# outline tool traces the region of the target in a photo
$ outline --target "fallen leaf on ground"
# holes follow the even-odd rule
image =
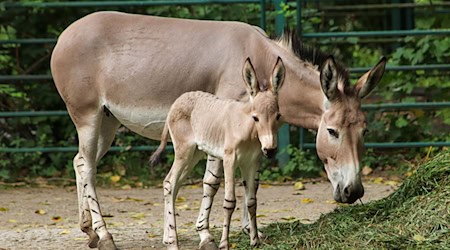
[[[257,216],[257,218],[264,217],[268,217],[264,214],[257,214],[256,218]]]
[[[303,198],[301,201],[301,203],[305,204],[314,202],[314,200],[310,198]]]
[[[136,213],[132,215],[131,214],[131,218],[136,219],[141,219],[145,218],[145,214],[143,213]]]
[[[128,196],[124,198],[122,197],[113,197],[113,200],[119,202],[127,201],[142,202],[145,200],[137,198],[129,197]]]
[[[9,219],[8,222],[13,223],[17,223],[17,220],[13,219]]]
[[[385,181],[384,184],[392,186],[398,186],[399,184],[399,182],[398,181],[390,180],[389,181]]]
[[[113,183],[116,183],[120,181],[121,177],[122,176],[116,175],[110,177],[110,181]]]
[[[416,241],[424,241],[427,239],[425,237],[419,234],[417,234],[413,236],[413,239]]]
[[[54,216],[51,218],[54,222],[58,222],[62,220],[62,217],[60,216]]]
[[[149,233],[147,235],[148,238],[155,238],[159,236],[157,234]]]
[[[180,205],[176,206],[176,209],[179,210],[190,210],[191,208],[187,205],[189,204],[182,204],[184,205]]]
[[[295,188],[295,190],[304,190],[305,188],[304,184],[301,182],[295,182],[294,186]]]
[[[36,209],[35,213],[41,215],[47,214],[46,213],[46,211],[41,209],[37,210]]]
[[[131,188],[131,186],[127,184],[125,185],[124,185],[120,188],[123,190],[130,190]]]
[[[383,180],[383,178],[382,177],[378,177],[374,179],[373,178],[373,183],[376,184],[382,184]]]
[[[259,187],[262,188],[266,188],[270,187],[270,184],[260,184]]]
[[[176,198],[176,203],[179,203],[187,201],[186,200],[186,198],[182,196],[180,196]]]
[[[331,204],[335,204],[338,203],[334,200],[326,200],[326,203]]]
[[[292,216],[286,216],[281,218],[282,220],[291,221],[297,220],[297,218]]]
[[[70,234],[70,230],[66,229],[64,230],[59,232],[60,235],[66,234]]]
[[[0,212],[4,212],[9,211],[9,208],[1,207],[0,208]]]
[[[371,174],[373,171],[373,169],[367,166],[366,166],[364,167],[363,167],[362,171],[362,175],[366,176]]]

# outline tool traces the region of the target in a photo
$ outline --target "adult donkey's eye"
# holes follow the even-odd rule
[[[336,130],[329,128],[327,130],[331,136],[336,137],[334,138],[339,138],[339,134]]]
[[[279,120],[281,118],[281,114],[279,112],[276,117],[276,120]]]
[[[259,120],[259,119],[256,115],[252,115],[253,120],[256,122],[260,121]]]
[[[363,136],[364,136],[370,131],[368,129],[364,129],[363,132]]]

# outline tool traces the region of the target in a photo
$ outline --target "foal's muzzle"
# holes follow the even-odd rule
[[[265,157],[269,158],[269,159],[273,158],[276,154],[277,152],[277,148],[270,148],[272,149],[263,148],[263,150],[262,150]]]

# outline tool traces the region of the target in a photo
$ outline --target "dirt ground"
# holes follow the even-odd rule
[[[88,249],[86,236],[79,230],[78,224],[76,188],[45,187],[47,188],[20,188],[0,190],[0,249],[14,250],[19,249]],[[99,197],[109,230],[112,234],[118,247],[122,249],[163,249],[162,240],[163,209],[161,188],[136,189],[105,189],[99,188],[98,193]],[[270,223],[299,220],[303,223],[311,223],[318,219],[321,214],[331,212],[337,205],[332,200],[332,188],[329,182],[322,181],[314,183],[305,183],[305,190],[295,191],[294,183],[283,185],[274,185],[262,184],[258,194],[258,224],[260,228]],[[177,204],[177,224],[180,243],[183,249],[196,249],[199,242],[198,237],[195,232],[195,221],[197,216],[202,190],[199,185],[189,185],[181,188]],[[367,180],[364,185],[366,191],[362,201],[366,202],[383,198],[394,190],[393,186]],[[221,231],[223,187],[218,192],[212,211],[211,222],[212,231]],[[237,209],[233,215],[232,230],[230,241],[233,242],[233,236],[240,232],[240,219],[242,215],[242,205],[243,187],[237,187],[238,200]]]

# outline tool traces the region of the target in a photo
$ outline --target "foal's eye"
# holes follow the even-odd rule
[[[256,122],[260,121],[259,120],[259,119],[256,115],[252,115],[253,120]]]
[[[276,117],[276,120],[279,120],[281,118],[281,114],[279,112]]]
[[[339,134],[336,130],[329,128],[327,130],[331,136],[336,137],[334,138],[339,138]]]

